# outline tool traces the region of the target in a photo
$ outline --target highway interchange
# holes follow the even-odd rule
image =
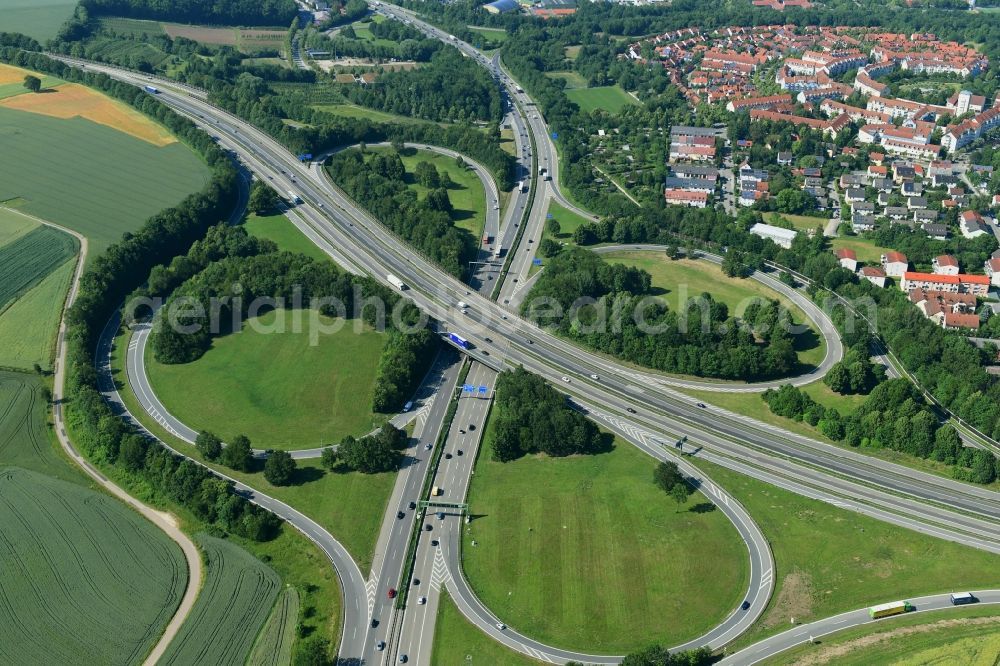
[[[679,460],[678,452],[695,455],[785,488],[900,525],[1000,553],[1000,504],[996,493],[919,472],[830,446],[714,407],[704,407],[673,389],[667,378],[625,366],[552,337],[502,306],[518,284],[509,279],[500,290],[500,305],[474,293],[396,239],[348,199],[318,171],[301,164],[281,146],[246,123],[165,81],[161,100],[210,129],[258,176],[273,181],[278,190],[295,189],[305,202],[292,211],[292,220],[347,270],[369,273],[382,280],[392,271],[411,286],[406,294],[441,324],[441,330],[457,331],[473,342],[474,372],[482,374],[519,364],[543,376],[568,394],[579,409],[655,457]],[[383,599],[389,574],[374,577],[379,587],[374,594],[346,552],[322,530],[307,532],[310,520],[246,487],[237,487],[308,534],[327,551],[340,576],[346,603],[341,658],[370,659],[381,634],[370,630],[371,615],[391,612],[377,600]],[[462,585],[459,563],[460,518],[447,515],[436,533],[440,545],[418,547],[415,575],[432,588],[436,569],[439,583],[447,586],[460,609],[483,630],[524,653],[553,662],[566,661],[572,653],[533,643],[510,628],[497,629],[495,619]],[[722,645],[746,628],[765,608],[773,588],[773,562],[763,537],[760,548],[748,541],[754,582],[749,591],[750,610],[734,612],[716,635],[702,641],[714,646]],[[543,120],[532,111],[525,124],[538,154],[554,170],[551,183],[534,179],[536,189],[523,238],[540,233],[550,198],[557,198],[558,168]],[[429,648],[420,635],[433,620],[431,595],[412,595],[391,651],[406,650],[420,656]],[[437,470],[449,480],[448,500],[464,497],[473,456],[455,456]],[[419,465],[404,466],[386,517],[394,519],[393,507],[417,496]],[[426,433],[415,434],[420,446],[434,441],[449,393],[442,391],[426,418]],[[701,490],[719,506],[739,506],[696,468],[684,467],[693,478],[702,479]],[[385,545],[380,536],[381,570],[399,572],[391,556],[393,539],[408,538],[409,530],[389,528]],[[533,253],[514,251],[509,259],[509,276],[525,277]],[[511,252],[517,216],[508,213],[499,233],[504,249]],[[147,77],[104,67],[112,76],[143,86]],[[469,399],[459,404],[462,417],[476,422],[475,405]],[[421,29],[447,41],[448,37],[406,15]],[[411,599],[428,596],[428,608],[416,611]],[[727,385],[706,382],[696,387],[724,391]],[[471,304],[466,316],[454,304],[463,299]],[[521,110],[531,101],[512,90]],[[597,663],[614,663],[614,657],[591,659]],[[747,516],[747,536],[757,528]],[[685,435],[688,441],[679,449],[674,443]],[[528,205],[519,195],[510,204]],[[455,45],[478,57],[467,44]],[[448,386],[447,372],[438,384]],[[450,433],[446,447],[456,445]],[[514,85],[501,73],[505,85]]]

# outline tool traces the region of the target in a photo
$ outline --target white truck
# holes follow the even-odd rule
[[[301,198],[293,191],[289,189],[288,194],[290,203],[294,204],[298,204],[302,203]]]
[[[400,291],[404,291],[407,289],[407,285],[398,277],[392,274],[387,274],[387,281]]]

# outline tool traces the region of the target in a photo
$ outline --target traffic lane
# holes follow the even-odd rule
[[[746,666],[757,663],[803,643],[815,641],[825,636],[850,628],[872,624],[885,623],[888,631],[892,626],[892,617],[879,619],[871,619],[868,613],[869,607],[851,611],[803,625],[799,625],[782,633],[761,641],[722,659],[719,663]],[[937,610],[956,609],[972,606],[1000,604],[1000,590],[980,590],[971,592],[978,601],[974,604],[954,605],[949,598],[951,593],[904,599],[914,605],[915,610],[908,612],[905,616]],[[883,601],[872,604],[872,606],[887,602]],[[965,592],[968,590],[955,590],[955,592]]]

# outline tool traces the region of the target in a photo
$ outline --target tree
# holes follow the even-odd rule
[[[220,459],[223,464],[237,471],[250,471],[253,461],[253,454],[250,440],[244,435],[238,435],[223,449]]]
[[[433,189],[441,187],[441,178],[436,168],[432,163],[425,161],[421,161],[416,165],[414,173],[415,178],[418,183],[429,189]]]
[[[329,640],[316,636],[312,636],[301,642],[295,654],[294,662],[295,666],[327,666],[330,662],[329,655]]]
[[[39,363],[34,363],[33,366],[33,370],[37,375],[41,375],[43,374],[43,370]]]
[[[552,236],[558,236],[561,232],[561,226],[559,222],[554,218],[553,218],[546,221],[545,226],[546,231]]]
[[[830,389],[837,393],[843,394],[851,392],[850,378],[850,374],[846,365],[842,361],[835,364],[828,372],[823,381]]]
[[[34,93],[38,93],[41,89],[41,80],[33,75],[28,75],[24,77],[23,86],[28,90]]]
[[[134,433],[127,436],[122,442],[120,450],[119,459],[123,467],[130,472],[135,472],[144,468],[147,446],[147,442],[145,438],[140,435]]]
[[[222,443],[220,438],[213,433],[202,430],[197,436],[195,442],[195,447],[207,460],[212,461],[216,460],[222,452]]]
[[[337,450],[331,447],[324,448],[321,454],[321,463],[324,468],[328,470],[333,470],[338,465],[339,461]]]
[[[258,214],[263,214],[274,210],[278,204],[279,198],[276,192],[269,186],[262,181],[256,180],[251,188],[248,205],[251,212]]]
[[[654,470],[654,482],[666,493],[670,493],[675,486],[684,484],[684,478],[675,462],[661,461]]]
[[[275,451],[270,454],[265,463],[264,468],[264,476],[266,480],[274,485],[280,486],[289,484],[294,476],[296,469],[296,462],[287,451]]]
[[[338,451],[338,456],[348,468],[368,474],[391,471],[396,468],[397,453],[391,449],[388,442],[378,436],[358,439],[348,435],[340,444]]]
[[[722,267],[723,272],[729,277],[745,278],[749,275],[750,270],[746,263],[746,257],[743,252],[730,249],[723,258]]]
[[[685,503],[689,496],[688,490],[686,484],[682,483],[678,483],[671,488],[669,494],[679,506]]]
[[[559,243],[550,238],[544,238],[538,246],[538,253],[544,257],[552,257],[559,253],[562,248]]]
[[[447,190],[442,187],[439,187],[430,191],[426,196],[426,204],[433,210],[449,213],[453,210],[453,206],[450,200]]]

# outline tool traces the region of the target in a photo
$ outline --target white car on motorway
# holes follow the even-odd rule
[[[566,376],[562,376],[561,379],[564,382],[569,383],[571,382],[570,378]]]

